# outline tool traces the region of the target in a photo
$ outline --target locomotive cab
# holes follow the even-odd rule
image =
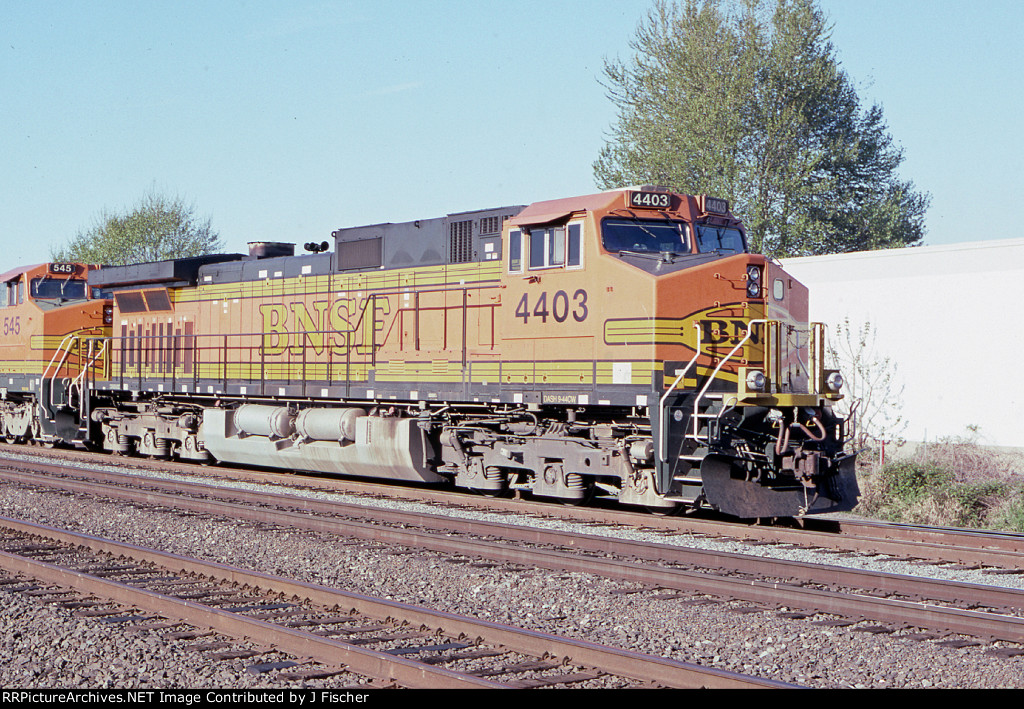
[[[592,486],[608,489],[622,502],[650,507],[708,506],[738,517],[785,516],[852,508],[858,498],[851,456],[844,454],[844,424],[831,414],[830,401],[841,396],[823,366],[824,328],[808,323],[808,290],[762,255],[749,253],[743,225],[730,214],[727,201],[713,197],[679,195],[660,188],[639,187],[531,205],[509,222],[503,287],[509,295],[502,322],[506,372],[519,362],[535,371],[505,378],[514,398],[580,435],[589,435],[599,448],[618,450],[600,466],[586,451],[573,456],[564,444],[543,443],[522,455],[522,469],[556,472],[531,480],[533,492],[569,499]],[[649,420],[649,428],[630,422],[630,418]]]

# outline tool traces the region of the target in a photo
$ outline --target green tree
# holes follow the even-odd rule
[[[201,219],[196,216],[194,206],[186,203],[179,197],[169,198],[151,190],[142,197],[129,212],[120,214],[103,211],[89,228],[82,230],[63,247],[50,250],[53,261],[74,261],[107,265],[122,265],[217,253],[224,249],[218,233],[212,230],[210,218]]]
[[[815,0],[683,0],[682,4],[657,0],[630,43],[635,55],[628,61],[605,61],[605,85],[619,115],[594,166],[596,182],[603,188],[649,183],[671,186],[683,192],[726,197],[745,222],[752,249],[779,257],[916,245],[921,242],[930,197],[896,175],[904,153],[892,142],[879,105],[863,111],[850,79],[840,67],[830,37],[831,30]]]

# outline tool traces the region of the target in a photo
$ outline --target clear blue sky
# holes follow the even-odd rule
[[[149,189],[186,198],[222,235],[229,251],[244,251],[251,240],[305,241],[326,239],[336,227],[441,216],[447,213],[593,192],[592,165],[615,113],[599,82],[604,57],[628,57],[630,39],[650,0],[509,0],[505,2],[364,0],[171,2],[0,0],[0,239],[5,257],[0,269],[48,260],[49,251],[92,223],[102,209],[125,210]],[[1017,237],[1024,212],[1020,174],[1024,151],[1019,124],[1024,94],[1024,3],[1019,0],[820,0],[833,23],[837,53],[865,103],[878,102],[906,158],[900,174],[933,195],[927,244]]]

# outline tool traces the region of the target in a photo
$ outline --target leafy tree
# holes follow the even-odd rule
[[[924,234],[924,214],[931,199],[895,174],[904,153],[892,142],[879,105],[863,111],[851,82],[837,61],[825,18],[814,0],[682,0],[682,4],[657,0],[630,43],[635,53],[631,61],[605,61],[605,85],[619,115],[594,166],[596,182],[603,188],[648,183],[670,186],[684,192],[728,197],[736,213],[744,218],[752,248],[779,257],[917,245]]]
[[[108,265],[122,265],[217,253],[224,248],[208,217],[204,220],[196,217],[194,206],[185,203],[180,197],[168,198],[151,190],[141,198],[131,210],[124,214],[117,214],[104,210],[91,227],[81,231],[63,247],[51,250],[51,259],[55,261],[75,261]]]

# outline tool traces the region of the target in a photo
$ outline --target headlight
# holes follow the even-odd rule
[[[761,296],[761,268],[756,265],[749,265],[746,272],[747,276],[747,284],[746,289],[748,297],[757,298]]]
[[[831,372],[826,379],[826,387],[831,391],[836,393],[840,391],[844,383],[842,375],[837,372]]]
[[[765,375],[759,371],[751,371],[747,373],[745,380],[747,389],[750,391],[763,391],[765,387],[766,381]]]

